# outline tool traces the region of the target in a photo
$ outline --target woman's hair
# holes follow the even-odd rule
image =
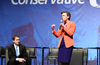
[[[62,13],[60,14],[67,13],[67,16],[69,16],[68,20],[70,20],[71,16],[70,12],[66,11],[62,11],[64,12],[60,12]]]

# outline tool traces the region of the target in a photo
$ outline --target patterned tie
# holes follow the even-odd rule
[[[16,55],[18,58],[19,53],[18,55],[18,46],[16,46]]]

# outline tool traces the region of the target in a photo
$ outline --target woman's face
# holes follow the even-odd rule
[[[62,20],[64,21],[68,20],[69,16],[67,16],[67,13],[62,13]]]

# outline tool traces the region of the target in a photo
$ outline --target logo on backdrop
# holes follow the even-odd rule
[[[14,1],[16,0],[11,0],[11,3],[14,5],[19,5],[17,4],[22,5],[27,4],[25,5],[29,4],[33,5],[32,4],[34,5],[39,4],[43,5],[41,4],[47,4],[48,0],[20,0]],[[59,4],[76,4],[78,2],[80,4],[84,4],[85,3],[84,0],[51,0],[51,4],[56,4],[54,3]],[[98,8],[100,8],[100,5],[98,3],[97,5],[97,0],[89,0],[91,6]]]
[[[97,0],[90,0],[91,7],[92,6],[98,8],[100,8],[100,5],[97,4]]]

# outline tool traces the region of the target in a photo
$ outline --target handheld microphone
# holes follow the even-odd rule
[[[61,29],[62,25],[60,25],[59,29]],[[64,21],[62,20],[59,22],[62,23]]]

